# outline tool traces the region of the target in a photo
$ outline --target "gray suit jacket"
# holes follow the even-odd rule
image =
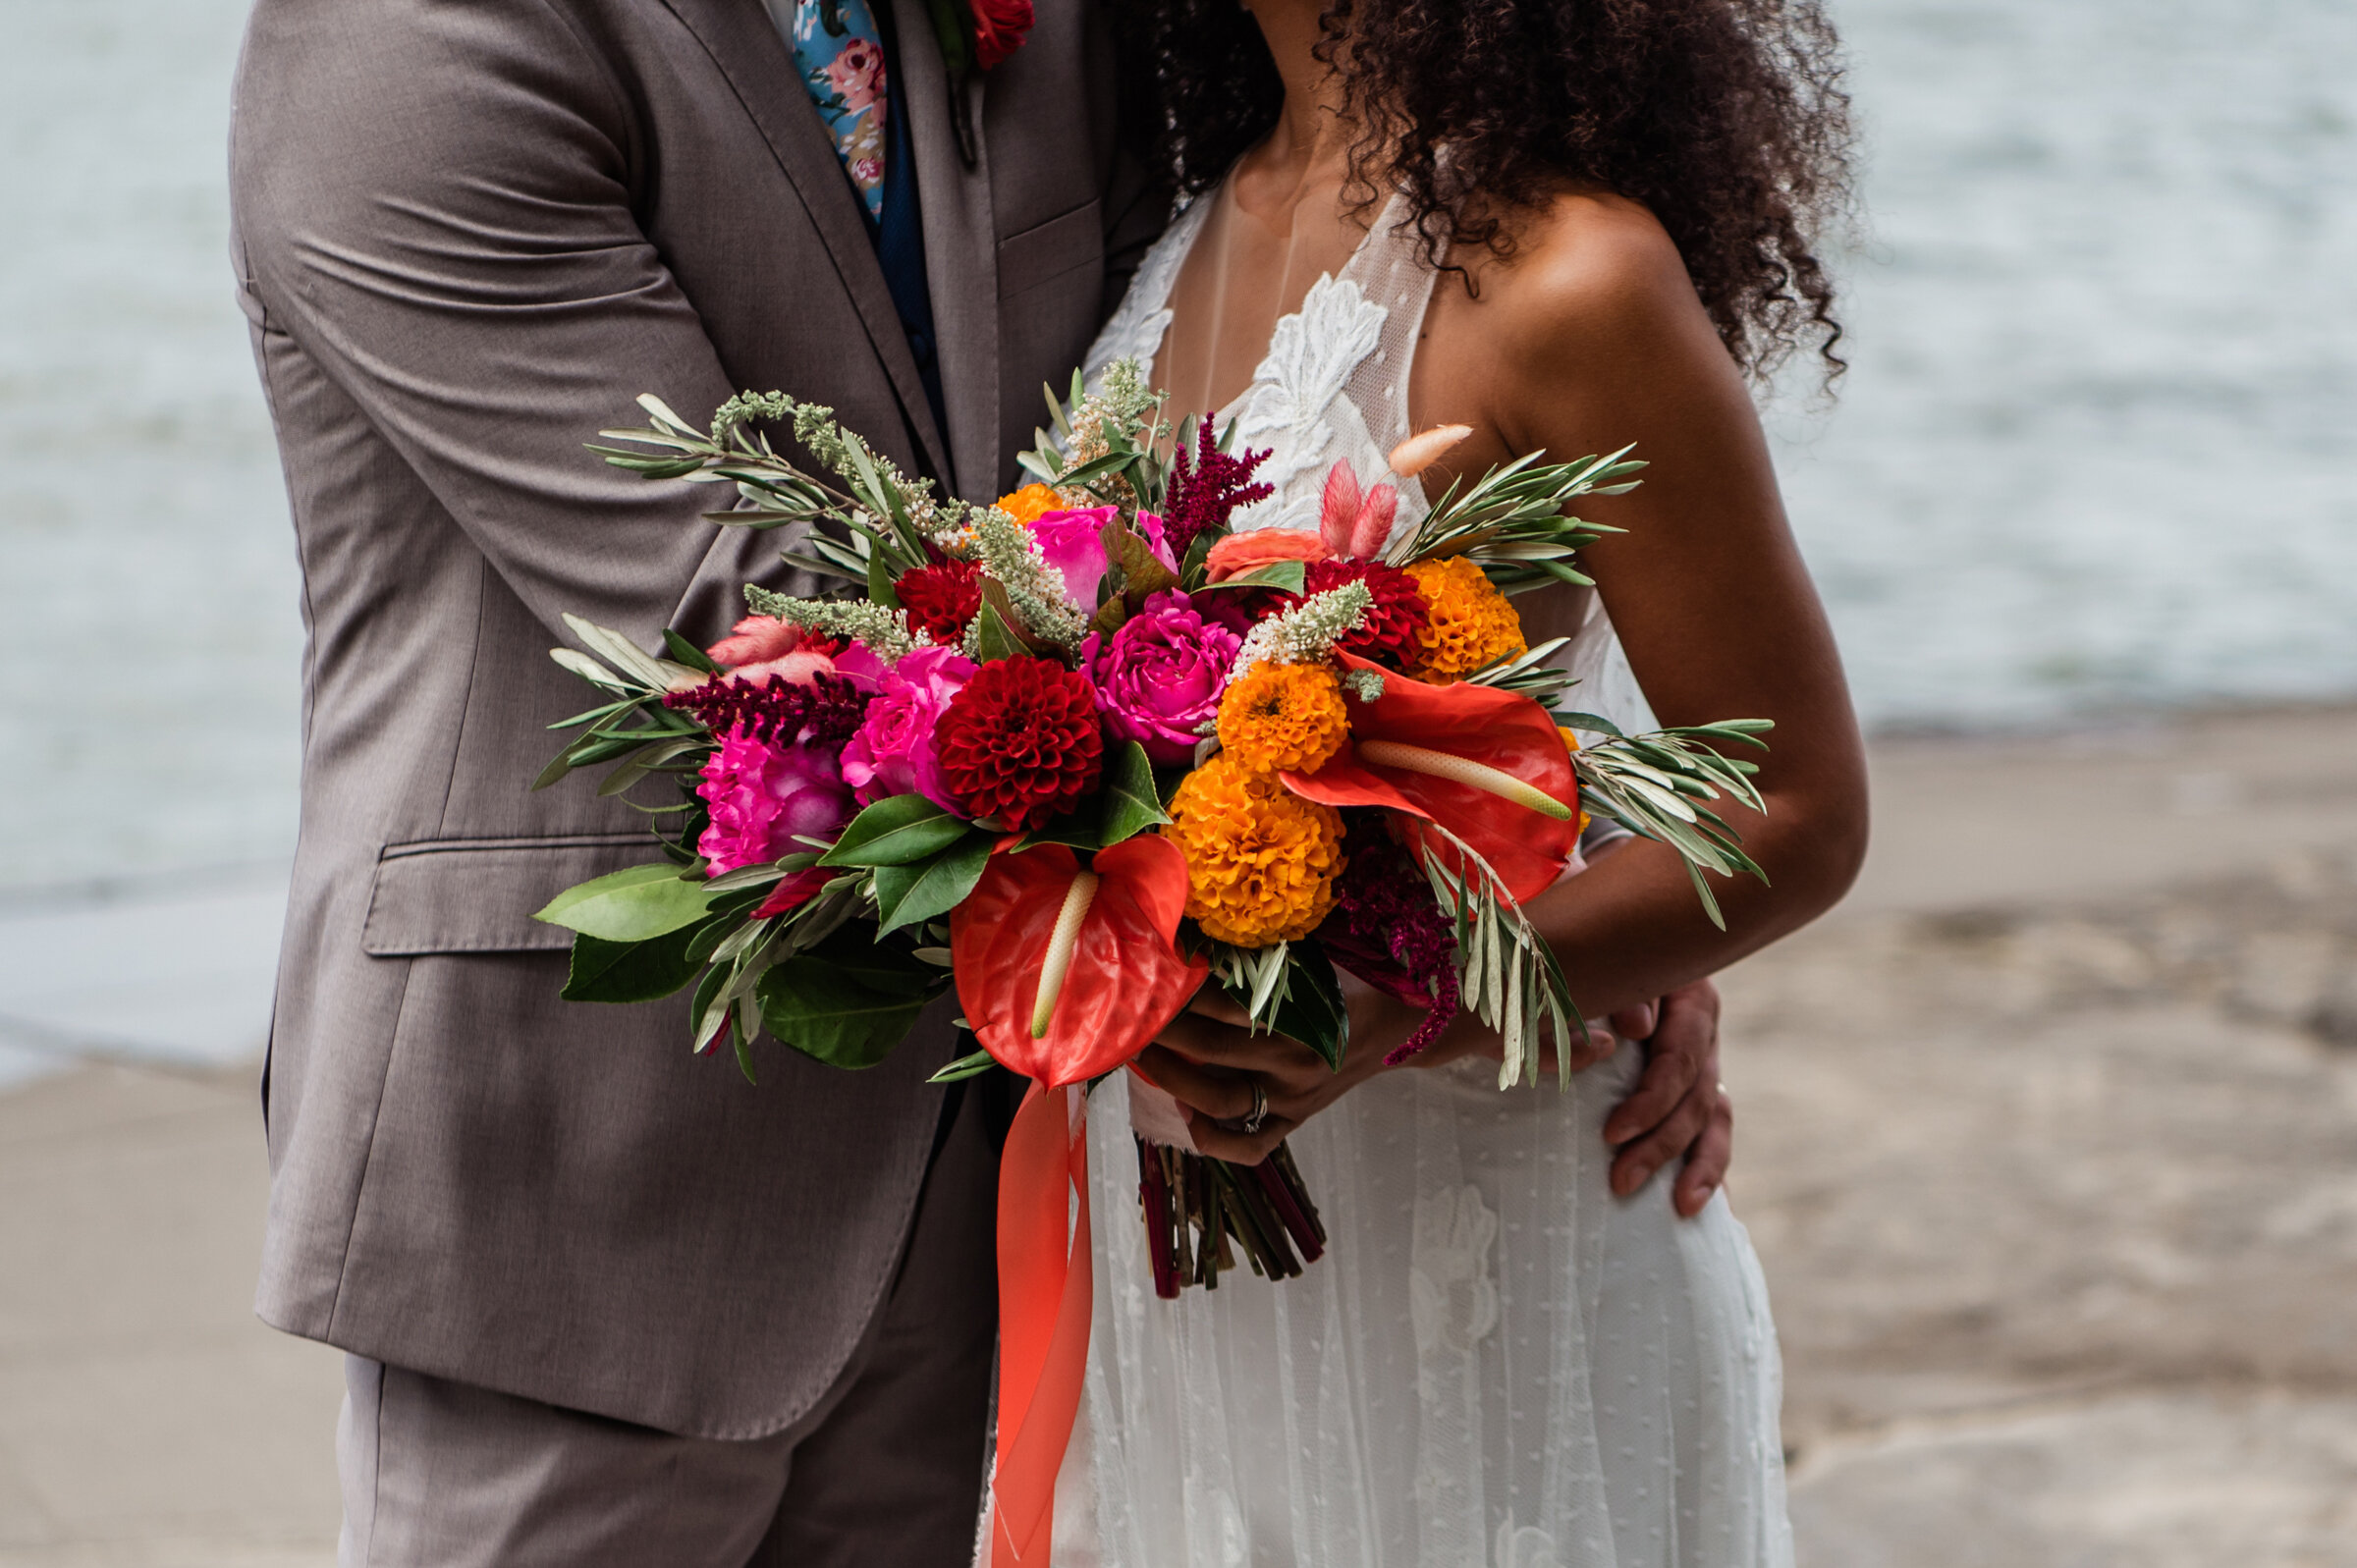
[[[1111,53],[1089,0],[1041,0],[1030,42],[974,88],[980,166],[960,163],[923,0],[895,0],[951,429],[937,430],[848,181],[759,0],[258,0],[238,80],[232,154],[235,264],[283,455],[303,571],[306,649],[302,820],[265,1091],[274,1180],[258,1311],[272,1325],[396,1365],[688,1434],[748,1437],[792,1425],[834,1381],[890,1281],[927,1158],[942,1092],[921,1084],[951,1050],[943,1009],[885,1066],[847,1074],[769,1048],[761,1087],[687,1054],[685,1001],[624,1009],[560,1002],[566,934],[528,919],[560,888],[649,856],[643,819],[580,782],[525,792],[558,739],[543,727],[591,703],[545,656],[568,610],[653,642],[668,622],[704,641],[740,614],[740,580],[790,584],[768,536],[699,522],[714,490],[641,482],[581,450],[598,426],[638,422],[633,395],[656,390],[693,419],[738,389],[781,388],[827,405],[898,460],[983,499],[1007,486],[1047,380],[1063,383],[1163,209],[1115,152]]]

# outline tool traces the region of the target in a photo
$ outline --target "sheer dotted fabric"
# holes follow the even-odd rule
[[[1243,1273],[1167,1303],[1151,1292],[1123,1075],[1104,1083],[1091,1102],[1096,1301],[1086,1399],[1058,1488],[1056,1568],[1784,1568],[1791,1563],[1779,1430],[1781,1368],[1757,1259],[1722,1194],[1692,1222],[1675,1218],[1668,1170],[1628,1201],[1611,1195],[1602,1121],[1642,1073],[1642,1050],[1630,1045],[1561,1091],[1497,1088],[1494,1064],[1385,1074],[1319,1115],[1290,1141],[1333,1238],[1327,1257],[1280,1286]],[[1244,442],[1296,454],[1243,526],[1314,526],[1318,489],[1333,460],[1346,456],[1367,482],[1387,474],[1383,455],[1407,434],[1407,375],[1435,274],[1387,211],[1342,274],[1321,279],[1278,329],[1252,388],[1229,409]],[[1593,594],[1545,605],[1542,618],[1575,638],[1562,658],[1584,680],[1578,702],[1628,727],[1653,722]],[[1091,375],[1124,354],[1150,360],[1169,324],[1168,295],[1202,215],[1200,202],[1177,220],[1090,354]],[[1404,524],[1426,510],[1416,483],[1395,477]]]

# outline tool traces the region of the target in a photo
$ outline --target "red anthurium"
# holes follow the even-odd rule
[[[1207,962],[1180,957],[1174,942],[1188,891],[1185,861],[1178,846],[1149,834],[1097,852],[1085,872],[1069,846],[1045,844],[994,855],[978,884],[951,915],[952,946],[959,1001],[982,1046],[1003,1064],[1051,1088],[1095,1078],[1133,1057],[1187,1001],[1207,974]],[[1050,1005],[1037,1005],[1045,989]]]
[[[1578,842],[1577,785],[1566,742],[1547,711],[1525,696],[1468,682],[1437,686],[1399,676],[1346,652],[1340,660],[1351,671],[1372,671],[1384,680],[1383,693],[1374,703],[1359,702],[1346,686],[1351,743],[1315,775],[1283,774],[1287,786],[1305,798],[1333,806],[1381,806],[1407,816],[1411,837],[1428,849],[1438,840],[1415,826],[1416,819],[1437,824],[1465,842],[1497,871],[1514,900],[1527,900],[1553,884],[1570,862]]]

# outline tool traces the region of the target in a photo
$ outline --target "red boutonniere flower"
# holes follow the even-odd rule
[[[976,165],[978,149],[966,86],[974,72],[995,69],[1023,44],[1036,18],[1031,0],[929,0],[929,13],[945,65],[954,126],[962,159],[969,169]]]
[[[1032,0],[969,0],[977,62],[982,70],[992,70],[1022,44],[1035,20]]]

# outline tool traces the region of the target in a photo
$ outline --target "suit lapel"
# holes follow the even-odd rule
[[[982,140],[984,77],[969,83],[970,115],[979,147],[975,167],[967,169],[959,151],[946,78],[924,0],[893,0],[901,80],[892,89],[904,93],[916,168],[940,374],[958,492],[982,503],[995,497],[1000,467],[1000,354],[997,248],[990,180],[990,149]]]
[[[696,35],[764,137],[827,249],[837,275],[852,300],[930,467],[948,483],[955,472],[951,450],[933,420],[919,374],[850,185],[798,78],[792,55],[760,0],[662,0],[665,5]],[[941,73],[927,36],[925,53],[937,81]],[[945,391],[956,407],[954,385],[945,380]],[[924,141],[912,120],[912,140]],[[927,212],[928,241],[933,225]]]

